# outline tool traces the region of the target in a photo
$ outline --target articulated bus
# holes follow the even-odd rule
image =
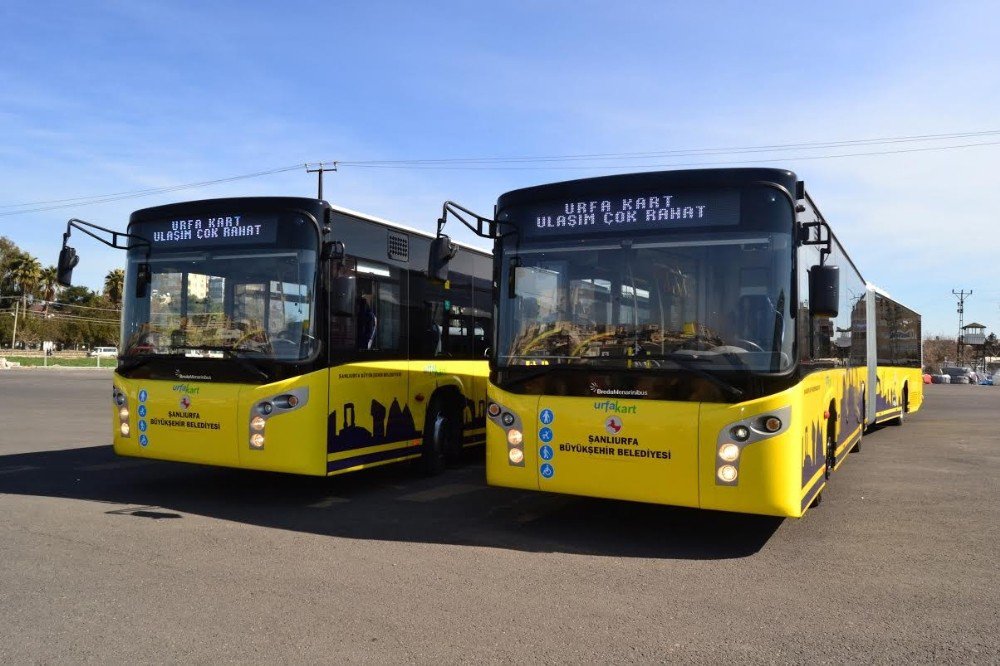
[[[126,234],[71,219],[60,258],[60,280],[67,285],[79,257],[66,243],[73,227],[128,252],[120,350],[113,388],[113,448],[119,455],[312,475],[332,475],[408,459],[419,459],[431,474],[485,438],[486,347],[492,337],[491,262],[489,254],[466,246],[457,251],[448,284],[432,280],[424,273],[433,236],[310,198],[232,198],[167,205],[133,212]]]
[[[884,420],[899,423],[922,403],[920,317],[865,282],[794,173],[776,169],[719,169],[618,175],[551,184],[509,192],[499,197],[493,220],[478,216],[475,227],[446,202],[438,237],[449,210],[480,235],[493,239],[497,327],[490,357],[487,420],[487,481],[498,486],[738,512],[799,517],[818,502],[831,473],[859,446],[865,429]],[[447,271],[446,256],[429,271]]]

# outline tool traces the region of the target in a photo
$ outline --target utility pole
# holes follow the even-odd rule
[[[15,304],[15,308],[13,328],[12,336],[11,349],[13,354],[16,338],[17,327],[18,321],[18,313],[20,301],[16,299]]]
[[[960,367],[962,364],[962,334],[964,323],[964,302],[966,297],[972,295],[972,289],[965,293],[964,289],[958,292],[952,289],[952,293],[958,298],[958,305],[957,310],[959,318],[959,325],[958,334],[956,342],[956,354],[957,358],[956,365]]]
[[[309,164],[305,164],[307,173],[317,173],[318,177],[318,199],[323,200],[323,176],[324,172],[337,172],[337,162],[333,162],[331,167],[326,167],[324,162],[320,162],[316,168],[310,168]]]

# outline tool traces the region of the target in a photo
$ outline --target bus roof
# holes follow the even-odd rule
[[[498,200],[498,208],[544,200],[551,197],[600,196],[606,193],[611,194],[622,188],[647,189],[665,187],[730,187],[763,182],[771,182],[782,186],[794,197],[797,179],[795,173],[788,170],[772,168],[718,168],[643,172],[603,176],[552,183],[514,190],[501,195]]]
[[[431,239],[436,238],[435,234],[427,232],[389,220],[336,205],[330,204],[331,208],[335,211],[350,216],[388,226]],[[493,252],[463,242],[452,239],[453,243],[465,249],[483,254],[487,256],[491,256]]]
[[[332,204],[318,199],[303,197],[277,197],[231,197],[178,202],[137,210],[131,214],[129,225],[159,219],[188,211],[193,208],[206,207],[215,209],[240,203],[256,206],[276,205],[307,208],[328,207],[336,212],[422,236],[431,239],[435,238],[435,234],[424,231],[375,216]],[[491,251],[453,240],[455,244],[467,250],[491,256]]]

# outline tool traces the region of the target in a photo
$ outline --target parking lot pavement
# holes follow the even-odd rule
[[[482,465],[473,453],[465,466],[428,480],[404,464],[325,480],[116,458],[107,446],[107,381],[22,373],[0,377],[4,423],[48,399],[23,442],[0,445],[0,661],[463,661],[952,661],[997,662],[1000,608],[996,573],[999,456],[995,426],[1000,387],[928,385],[925,408],[900,427],[878,428],[834,476],[821,505],[798,522],[485,488]]]

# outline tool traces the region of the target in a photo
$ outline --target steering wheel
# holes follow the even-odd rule
[[[767,351],[759,344],[749,340],[740,338],[733,339],[740,346],[747,348],[748,351],[763,352]]]

